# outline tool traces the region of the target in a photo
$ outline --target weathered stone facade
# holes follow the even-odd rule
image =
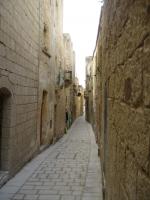
[[[92,124],[93,124],[93,121],[92,121],[94,117],[93,116],[93,73],[92,69],[93,67],[93,63],[92,59],[93,60],[92,56],[90,56],[86,58],[86,83],[85,98],[86,99],[85,103],[86,109],[85,109],[86,111],[85,116],[86,120]]]
[[[64,33],[63,35],[64,51],[64,73],[65,87],[66,105],[66,114],[68,119],[66,120],[67,124],[67,126],[68,128],[71,124],[73,120],[73,110],[75,102],[74,93],[73,87],[75,83],[75,53],[73,49],[73,46],[70,35],[68,33]]]
[[[14,0],[4,1],[0,0],[0,185],[4,183],[7,179],[13,175],[30,159],[37,153],[38,153],[41,147],[45,147],[64,134],[66,125],[65,119],[66,109],[66,96],[64,78],[65,61],[63,39],[63,0],[36,0],[28,1]]]
[[[1,101],[0,105],[1,109],[1,114],[0,125],[1,123],[0,138],[1,141],[0,146],[0,171],[8,171],[9,175],[13,174],[22,167],[24,163],[28,161],[34,154],[37,150],[37,122],[38,100],[38,87],[39,65],[39,40],[40,36],[39,23],[39,1],[15,1],[12,0],[8,1],[0,1],[0,97]]]
[[[56,8],[55,1],[51,1],[51,5],[49,0],[45,0],[42,2],[40,2],[40,22],[39,26],[40,26],[40,41],[39,74],[39,79],[38,110],[38,139],[38,143],[41,147],[45,147],[47,144],[51,143],[53,138],[54,116],[54,110],[55,92],[54,94],[55,88],[55,69],[56,65],[55,60],[56,49],[56,45],[57,44],[50,42],[55,40],[55,34],[51,34],[56,31],[55,29],[56,18],[54,15],[54,10],[56,10]]]
[[[54,15],[54,19],[52,20],[54,24],[54,28],[52,30],[53,39],[51,40],[53,45],[52,48],[54,52],[53,62],[54,70],[54,78],[55,77],[53,85],[55,86],[55,92],[54,111],[54,133],[53,142],[57,141],[60,137],[62,137],[65,131],[65,100],[64,81],[64,56],[63,37],[63,0],[59,1],[55,1],[54,3],[56,7],[56,10],[54,10],[53,15]],[[53,77],[53,76],[51,73],[52,77]]]
[[[150,119],[150,73],[149,69],[150,55],[150,4],[149,0],[138,0],[134,1],[128,0],[111,0],[105,0],[100,20],[99,29],[96,46],[93,56],[93,67],[96,75],[94,80],[96,84],[92,83],[93,91],[94,95],[92,101],[93,110],[92,113],[96,110],[94,118],[93,126],[95,130],[99,145],[102,163],[104,186],[105,191],[104,194],[106,200],[150,200]],[[95,109],[93,105],[97,108]]]
[[[76,76],[75,80],[74,91],[74,98],[73,98],[75,101],[74,106],[74,110],[73,115],[74,119],[75,119],[83,115],[84,113],[84,88],[80,85],[79,84],[78,78]]]

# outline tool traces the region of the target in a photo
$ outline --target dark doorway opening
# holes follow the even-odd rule
[[[10,147],[9,143],[10,139],[11,119],[12,101],[11,94],[8,89],[4,88],[1,88],[0,91],[0,187],[5,182],[6,182],[8,175],[10,165],[9,158],[9,153]]]
[[[44,145],[45,141],[46,134],[47,124],[47,113],[48,111],[47,108],[48,110],[47,105],[47,91],[43,91],[42,97],[41,112],[41,120],[40,135],[40,145]]]

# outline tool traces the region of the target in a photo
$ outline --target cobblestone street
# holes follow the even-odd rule
[[[85,121],[83,117],[81,117],[76,120],[67,134],[54,145],[51,146],[46,150],[40,154],[29,163],[12,179],[4,186],[0,189],[0,200],[56,200],[102,200],[102,192],[101,177],[100,164],[99,159],[97,155],[97,146],[95,142],[94,134],[90,125]]]

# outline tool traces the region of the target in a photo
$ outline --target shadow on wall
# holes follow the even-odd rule
[[[48,112],[47,108],[48,110],[47,101],[48,103],[47,98],[48,95],[47,91],[44,90],[42,95],[42,99],[41,112],[41,120],[40,135],[40,145],[44,145],[45,141],[46,134],[47,122],[47,112]]]
[[[8,177],[8,173],[10,169],[10,137],[11,123],[11,119],[12,103],[11,92],[6,88],[1,88],[0,91],[0,187],[6,182]]]

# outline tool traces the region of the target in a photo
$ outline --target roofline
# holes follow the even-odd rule
[[[101,8],[101,13],[99,18],[99,22],[97,35],[95,47],[93,53],[92,57],[94,58],[94,56],[97,46],[100,34],[101,30],[101,23],[103,12],[103,5]]]

